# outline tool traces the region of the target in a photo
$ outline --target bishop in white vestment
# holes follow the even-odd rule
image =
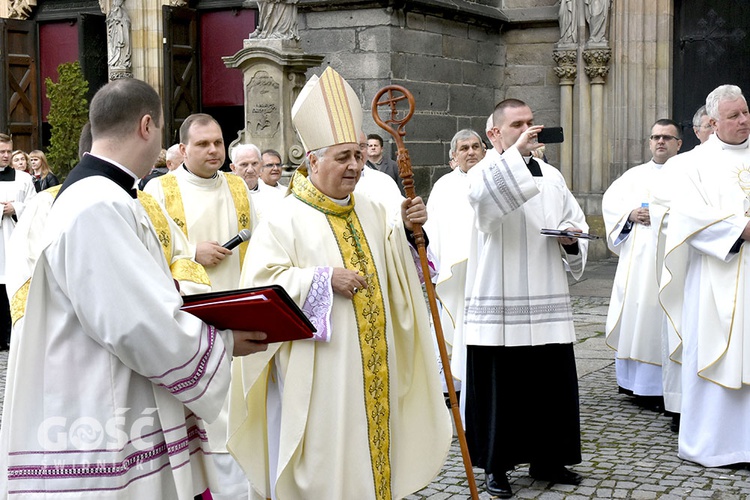
[[[427,485],[442,467],[451,442],[451,425],[440,387],[425,303],[403,223],[394,224],[388,207],[361,194],[352,194],[363,163],[356,136],[361,124],[361,110],[355,93],[331,67],[319,78],[311,78],[292,109],[293,120],[309,153],[309,177],[298,170],[292,180],[292,194],[282,201],[277,217],[264,219],[252,240],[243,271],[242,286],[280,284],[318,328],[316,340],[301,340],[274,345],[253,363],[242,363],[243,388],[234,379],[230,405],[230,449],[251,479],[256,498],[286,500],[335,499],[380,500],[401,498]],[[415,202],[403,203],[405,217],[426,217],[426,210]],[[341,122],[327,122],[331,115],[342,117]]]

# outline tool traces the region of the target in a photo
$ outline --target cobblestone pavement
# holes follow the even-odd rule
[[[571,468],[585,477],[579,486],[551,485],[544,481],[536,481],[528,476],[528,465],[521,465],[508,475],[516,499],[571,500],[619,498],[624,499],[717,499],[725,500],[750,498],[750,471],[743,469],[706,468],[677,458],[677,434],[670,431],[670,418],[635,405],[630,397],[618,394],[614,368],[613,351],[604,344],[604,327],[616,262],[590,263],[580,282],[570,285],[577,336],[576,352],[579,380],[583,462]],[[408,500],[438,500],[471,498],[458,442],[455,438],[448,459],[440,474],[427,488],[407,497]],[[483,490],[484,470],[474,468],[474,472],[481,500],[493,498]]]
[[[750,498],[750,471],[742,469],[706,468],[677,458],[677,436],[669,430],[670,420],[662,415],[635,405],[630,397],[618,394],[614,370],[613,353],[604,343],[604,326],[616,260],[589,264],[582,280],[570,285],[577,335],[576,353],[579,379],[583,462],[571,468],[585,477],[579,486],[554,485],[528,477],[528,465],[522,465],[510,473],[510,482],[517,499],[567,500],[623,498],[627,499],[706,499],[725,500]],[[406,498],[409,500],[469,499],[470,493],[457,440],[454,440],[448,459],[440,474],[427,488]],[[0,403],[4,393],[8,352],[0,352]],[[492,499],[483,489],[484,472],[474,468],[481,500]]]

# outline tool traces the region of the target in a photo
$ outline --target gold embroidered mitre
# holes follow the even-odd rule
[[[358,134],[362,126],[362,109],[357,95],[350,85],[332,68],[328,67],[320,77],[314,76],[307,82],[294,104],[291,111],[292,121],[300,137],[306,151],[313,151],[321,148],[344,143],[358,143]]]

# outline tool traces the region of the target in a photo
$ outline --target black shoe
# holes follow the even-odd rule
[[[485,488],[488,493],[494,497],[506,499],[512,497],[513,493],[506,475],[505,473],[497,475],[490,473],[486,473]]]
[[[0,345],[0,351],[8,351],[9,349],[9,348],[8,344],[3,343],[1,344]]]
[[[680,415],[681,414],[677,413],[672,415],[672,421],[670,425],[670,430],[675,433],[679,433],[680,425]]]
[[[645,396],[635,395],[635,401],[637,405],[645,409],[661,413],[664,411],[664,401],[662,396]]]
[[[563,466],[540,467],[536,467],[532,465],[529,470],[530,476],[537,480],[547,481],[553,484],[579,485],[582,480],[584,478],[580,475],[567,469]]]

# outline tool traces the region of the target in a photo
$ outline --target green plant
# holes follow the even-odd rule
[[[50,101],[50,109],[47,120],[51,128],[50,146],[47,156],[50,167],[62,181],[78,161],[78,143],[82,127],[88,120],[88,103],[86,97],[89,85],[83,75],[79,61],[58,65],[58,82],[54,83],[50,78],[46,78],[47,96]]]

